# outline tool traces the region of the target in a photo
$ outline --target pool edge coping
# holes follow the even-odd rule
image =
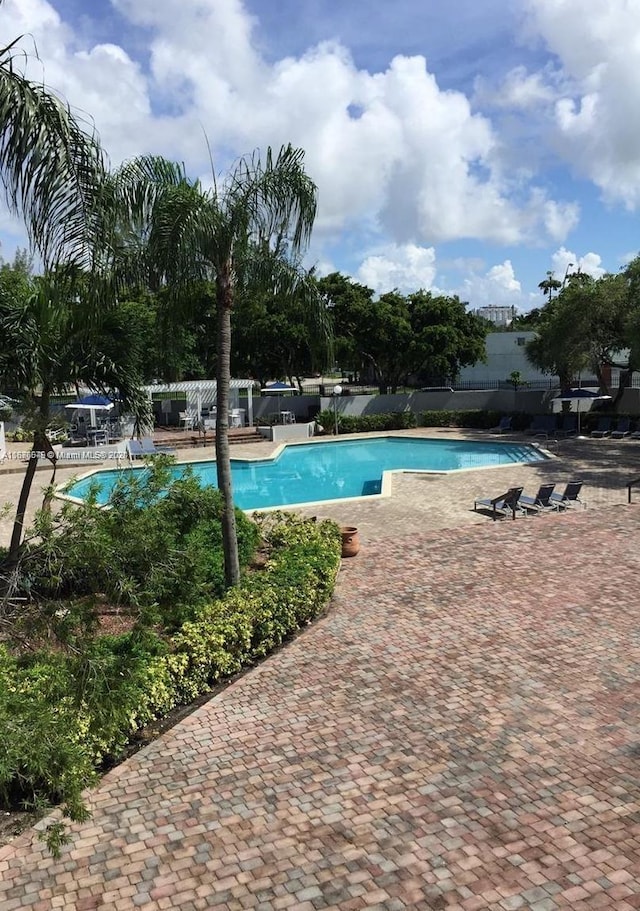
[[[310,508],[318,506],[361,501],[368,502],[391,497],[393,474],[411,474],[447,476],[463,472],[482,471],[506,468],[504,464],[442,470],[422,469],[387,469],[382,472],[380,493],[362,496],[327,499],[265,507],[242,509],[247,514]],[[395,438],[419,440],[439,439],[437,437],[419,436],[412,436],[404,431],[388,431],[374,434],[364,433],[343,435],[343,440],[332,435],[315,439],[284,441],[280,442],[269,456],[247,456],[231,458],[230,461],[245,462],[275,461],[287,447],[328,443],[346,442],[350,439],[380,439]],[[57,486],[54,491],[54,496],[58,499],[78,505],[84,505],[86,500],[63,493],[63,488],[99,473],[110,471],[139,470],[147,468],[147,460],[142,464],[119,465],[115,468],[95,467],[75,478]],[[522,444],[537,450],[543,455],[539,461],[546,459],[558,459],[557,455],[542,447],[539,442],[529,441]],[[197,462],[217,462],[215,458],[181,461],[175,461],[175,465],[189,466]],[[471,442],[513,444],[513,440],[491,440],[475,439]],[[534,462],[512,462],[508,465],[515,467],[534,464]],[[101,509],[110,509],[110,504],[95,504]]]

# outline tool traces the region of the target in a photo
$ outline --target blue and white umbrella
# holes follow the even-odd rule
[[[96,411],[111,411],[115,403],[105,396],[97,394],[89,394],[78,399],[76,402],[68,403],[64,408],[74,411],[84,411],[89,412],[91,426],[95,426],[96,422]]]
[[[262,389],[263,394],[278,394],[278,413],[280,416],[281,410],[281,406],[280,395],[289,393],[294,394],[298,391],[296,388],[282,381],[274,381],[274,382],[266,384]]]

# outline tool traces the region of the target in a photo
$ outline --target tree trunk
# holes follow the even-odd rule
[[[600,362],[596,362],[594,367],[594,371],[598,380],[599,390],[600,394],[609,395],[610,393],[610,387]]]
[[[216,371],[217,389],[216,436],[215,445],[217,464],[217,482],[223,498],[222,533],[226,584],[231,587],[238,584],[240,580],[240,573],[235,514],[232,485],[229,444],[229,396],[230,380],[231,314],[233,295],[230,263],[226,263],[224,269],[219,272],[216,282],[217,292],[217,362]]]
[[[9,564],[13,564],[17,561],[23,534],[25,516],[29,497],[38,462],[39,443],[38,434],[34,434],[34,441],[27,466],[20,493],[13,525],[12,535],[9,549],[8,560]]]
[[[623,395],[626,388],[630,388],[631,386],[634,369],[632,366],[625,369],[621,368],[619,376],[619,384],[612,402],[611,405],[612,410],[616,410]]]
[[[34,433],[34,441],[19,497],[13,526],[8,558],[10,564],[15,563],[18,557],[23,535],[26,510],[39,458],[37,454],[42,453],[53,463],[54,470],[52,481],[55,476],[57,457],[46,435],[45,429],[49,421],[50,393],[44,388],[40,400],[38,425],[43,429],[36,429]],[[46,496],[43,505],[46,509]]]

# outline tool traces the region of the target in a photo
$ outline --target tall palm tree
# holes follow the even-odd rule
[[[119,175],[120,197],[138,222],[145,208],[151,219],[146,252],[151,275],[172,289],[177,297],[194,281],[211,280],[216,288],[217,389],[216,450],[218,485],[224,499],[223,536],[226,581],[229,586],[238,583],[240,574],[237,546],[230,461],[228,429],[231,339],[231,315],[237,291],[247,283],[250,273],[255,281],[262,281],[274,271],[274,252],[285,246],[291,258],[286,269],[286,260],[281,255],[277,278],[280,293],[293,292],[299,270],[292,264],[309,238],[316,213],[316,187],[303,169],[304,151],[289,146],[282,147],[276,158],[269,147],[263,161],[258,152],[239,160],[224,179],[207,191],[199,182],[188,182],[183,168],[160,158],[141,158],[125,165]]]

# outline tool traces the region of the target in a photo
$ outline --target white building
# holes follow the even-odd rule
[[[535,337],[536,333],[531,331],[489,333],[486,338],[486,363],[479,362],[473,366],[461,368],[459,382],[495,383],[507,381],[512,372],[519,372],[524,382],[546,383],[555,378],[538,370],[528,361],[525,351],[526,343]]]
[[[488,305],[476,309],[472,311],[473,314],[486,320],[497,326],[504,327],[509,326],[512,322],[515,316],[515,307],[509,306]]]

